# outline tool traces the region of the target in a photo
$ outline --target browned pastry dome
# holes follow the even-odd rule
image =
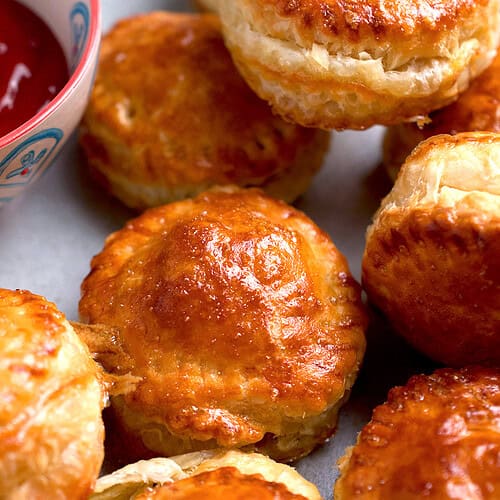
[[[227,189],[204,193],[197,198],[149,210],[109,237],[102,252],[93,258],[91,272],[83,282],[80,313],[84,321],[118,328],[109,338],[119,338],[131,359],[108,358],[110,339],[94,339],[92,349],[109,372],[120,373],[124,370],[144,379],[134,392],[112,402],[126,431],[138,437],[150,449],[167,456],[210,447],[252,447],[283,461],[307,454],[333,432],[339,406],[343,403],[356,376],[364,350],[365,315],[360,300],[360,289],[349,273],[346,261],[325,233],[299,211],[256,190]]]
[[[289,466],[277,463],[269,458],[259,454],[236,451],[210,450],[169,458],[158,458],[129,465],[98,481],[95,492],[89,500],[95,500],[166,499],[250,499],[296,499],[321,500],[317,487],[307,481]]]
[[[330,139],[327,133],[289,124],[273,114],[268,104],[257,97],[239,75],[223,42],[217,17],[208,14],[202,15],[153,12],[120,21],[103,39],[96,81],[81,127],[80,142],[96,177],[116,196],[129,206],[141,209],[192,196],[214,185],[260,186],[274,196],[291,202],[306,190],[313,175],[320,167]]]
[[[412,377],[406,386],[392,389],[389,394],[388,401],[374,410],[372,420],[363,428],[354,447],[350,449],[340,463],[341,475],[335,486],[335,500],[437,499],[497,500],[500,496],[500,370],[477,367],[459,370],[442,369],[429,376],[420,375]]]
[[[415,347],[435,360],[454,366],[490,361],[500,363],[500,134],[472,132],[454,135],[440,135],[422,142],[413,152],[403,166],[391,193],[385,198],[368,231],[363,263],[363,284],[370,300],[382,310],[400,334]]]
[[[453,101],[468,86],[468,82],[488,66],[495,54],[500,32],[500,5],[498,0],[437,0],[381,1],[369,0],[220,0],[218,9],[222,20],[226,42],[241,73],[256,92],[271,103],[275,111],[294,122],[313,127],[363,129],[375,124],[394,124],[406,121],[421,121],[426,114]]]
[[[87,499],[98,475],[104,452],[104,431],[101,413],[104,403],[100,369],[62,314],[54,305],[43,298],[26,291],[13,291],[0,289],[0,461],[0,498],[14,500],[53,499]]]
[[[422,128],[414,124],[402,124],[393,126],[388,129],[384,141],[384,163],[391,177],[395,179],[400,168],[406,158],[417,144],[423,140],[435,135],[444,134],[455,134],[460,132],[475,131],[481,131],[500,132],[500,51],[490,67],[472,82],[468,90],[462,94],[456,102],[430,114],[428,123]]]
[[[138,495],[136,500],[168,500],[190,500],[210,498],[212,500],[249,500],[253,499],[272,500],[307,500],[301,495],[296,495],[290,492],[283,484],[266,482],[258,475],[243,475],[234,468],[229,467],[202,473],[193,477],[187,478],[178,482],[151,489]]]

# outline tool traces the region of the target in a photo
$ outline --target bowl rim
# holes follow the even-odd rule
[[[90,6],[90,18],[89,35],[86,46],[77,66],[64,86],[55,97],[51,100],[49,104],[42,109],[31,118],[5,135],[0,137],[0,149],[14,142],[27,133],[29,133],[58,108],[80,82],[83,79],[85,71],[91,62],[89,57],[99,44],[101,35],[101,17],[100,0],[89,0]]]

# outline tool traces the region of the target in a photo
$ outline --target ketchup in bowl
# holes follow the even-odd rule
[[[67,82],[69,78],[67,63],[62,49],[52,32],[44,22],[28,8],[14,0],[0,0],[0,137],[16,128],[34,116],[38,111],[52,100]]]

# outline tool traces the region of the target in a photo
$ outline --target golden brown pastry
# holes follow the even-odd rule
[[[460,370],[442,369],[429,376],[421,375],[412,377],[406,386],[392,389],[389,393],[388,401],[374,410],[372,420],[363,428],[354,447],[350,449],[340,463],[341,475],[335,486],[335,500],[384,500],[389,499],[408,500],[425,498],[431,500],[495,500],[500,498],[500,375],[499,369],[475,367]]]
[[[498,0],[375,1],[349,0],[219,0],[219,9],[226,42],[241,73],[258,95],[269,101],[276,112],[288,119],[306,126],[340,129],[344,128],[363,129],[375,124],[394,124],[406,121],[421,121],[426,114],[453,101],[468,85],[470,80],[486,68],[494,57],[500,34],[500,4]]]
[[[301,212],[258,191],[228,189],[204,193],[196,198],[149,210],[108,238],[103,251],[92,260],[91,271],[83,282],[79,313],[85,322],[114,326],[116,331],[89,339],[91,349],[108,371],[119,374],[130,369],[131,374],[144,379],[133,393],[111,400],[130,443],[135,435],[146,448],[167,456],[213,447],[246,447],[260,451],[282,461],[304,456],[334,432],[339,407],[346,399],[358,371],[365,347],[364,332],[366,318],[360,299],[360,289],[349,273],[347,262],[324,232]],[[122,344],[124,353],[121,359],[116,353],[117,338]]]
[[[141,209],[192,196],[214,185],[260,186],[275,197],[291,202],[306,190],[313,175],[320,167],[330,139],[327,133],[290,124],[275,116],[268,105],[254,94],[239,75],[223,42],[218,19],[212,15],[179,14],[166,12],[153,12],[120,21],[103,39],[96,81],[81,127],[80,141],[96,178],[113,194],[129,206]]]
[[[435,135],[444,134],[455,134],[460,132],[475,131],[481,131],[500,132],[500,51],[490,67],[471,83],[467,91],[462,94],[456,102],[429,115],[430,122],[421,128],[414,124],[401,124],[390,127],[385,135],[384,144],[384,163],[390,176],[394,180],[403,162],[417,144],[423,140]]]
[[[454,366],[490,361],[500,363],[500,134],[469,132],[453,136],[439,135],[422,142],[407,159],[391,192],[384,200],[367,232],[367,241],[362,265],[363,283],[370,300],[384,312],[398,332],[415,347],[435,360]]]
[[[258,475],[243,475],[233,468],[222,468],[217,470],[203,473],[183,480],[178,483],[165,485],[142,493],[136,496],[137,500],[167,499],[172,500],[192,500],[209,498],[213,500],[224,500],[228,499],[239,500],[251,500],[257,498],[261,500],[306,500],[304,496],[290,493],[286,486],[280,483],[268,483]]]
[[[204,498],[217,499],[296,499],[321,500],[317,487],[307,481],[291,467],[277,463],[263,455],[236,451],[212,450],[192,453],[169,458],[157,458],[129,465],[98,481],[95,491],[89,500],[163,499],[185,499]]]
[[[94,486],[103,460],[104,448],[104,430],[101,414],[105,399],[100,368],[91,358],[87,348],[80,340],[62,314],[54,305],[43,298],[26,291],[13,291],[0,289],[0,495],[2,499],[22,500],[45,499],[86,499]]]

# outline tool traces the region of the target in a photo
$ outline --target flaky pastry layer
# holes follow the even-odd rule
[[[495,56],[500,34],[500,5],[497,0],[429,2],[341,2],[329,0],[302,0],[295,2],[280,0],[221,0],[219,6],[226,42],[240,71],[253,89],[263,98],[269,101],[275,111],[291,121],[313,127],[363,129],[375,124],[394,124],[406,121],[421,121],[428,112],[452,102],[469,85],[469,81],[486,68]]]
[[[462,366],[474,362],[500,361],[500,197],[500,135],[491,133],[471,132],[454,136],[440,135],[422,142],[406,161],[391,192],[384,200],[367,232],[367,241],[362,265],[364,286],[371,301],[384,312],[400,334],[418,349],[434,359],[450,365]]]
[[[384,155],[383,160],[391,178],[395,179],[402,164],[414,148],[423,140],[439,134],[454,134],[470,131],[486,131],[500,133],[500,54],[498,54],[488,68],[478,77],[472,81],[470,87],[452,104],[434,112],[429,115],[429,122],[422,126],[414,124],[402,124],[393,126],[389,128],[384,139]]]

